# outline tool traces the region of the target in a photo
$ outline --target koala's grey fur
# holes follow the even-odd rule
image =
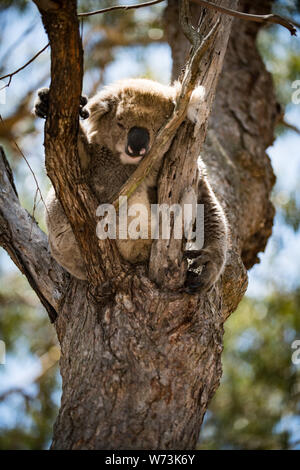
[[[122,186],[133,172],[143,156],[133,157],[127,153],[129,147],[127,141],[130,129],[137,128],[147,129],[150,149],[154,141],[158,131],[172,114],[177,94],[180,88],[179,83],[172,86],[164,86],[151,80],[139,79],[128,79],[106,87],[90,100],[85,109],[86,100],[82,98],[79,114],[89,118],[81,124],[78,139],[78,146],[81,168],[100,204],[111,202],[116,198]],[[224,268],[227,246],[227,225],[225,215],[208,182],[203,164],[200,174],[198,202],[205,204],[205,242],[202,250],[190,253],[194,260],[190,270],[187,274],[187,290],[191,292],[199,288],[209,289],[216,281]],[[75,237],[61,205],[52,187],[46,201],[46,222],[49,234],[49,245],[54,258],[70,273],[80,279],[86,279],[86,270]],[[128,240],[115,240],[122,257],[131,263],[144,262],[149,259],[152,240],[148,239]],[[156,202],[156,186],[161,160],[151,170],[150,174],[129,199],[128,206],[141,202],[150,212],[150,205]],[[193,92],[188,112],[188,118],[194,122],[203,96],[203,88],[201,86]],[[39,97],[35,104],[35,113],[41,117],[46,117],[48,90],[44,89],[39,92]],[[203,268],[199,277],[196,272],[199,267]]]

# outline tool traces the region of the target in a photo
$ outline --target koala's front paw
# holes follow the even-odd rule
[[[217,281],[222,271],[224,264],[224,257],[219,253],[218,253],[204,249],[199,251],[198,250],[185,252],[184,256],[191,261],[187,272],[185,284],[185,292],[192,294],[201,291],[209,291]]]
[[[47,88],[43,88],[39,90],[38,91],[38,95],[34,103],[34,113],[39,117],[46,119],[48,113],[49,103],[49,89]]]
[[[80,103],[79,110],[79,114],[82,119],[87,119],[89,116],[89,112],[84,108],[88,102],[88,98],[84,95],[80,97]]]
[[[38,91],[38,96],[35,101],[34,106],[34,113],[39,117],[46,119],[49,109],[49,89],[47,88],[43,88]],[[79,114],[82,119],[85,119],[89,117],[89,112],[84,108],[87,104],[88,100],[86,96],[80,96]]]

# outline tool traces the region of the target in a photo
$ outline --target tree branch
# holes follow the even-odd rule
[[[0,89],[0,91],[7,87],[9,87],[10,83],[11,83],[12,77],[32,63],[37,57],[47,49],[50,43],[49,43],[45,46],[38,52],[27,62],[22,66],[13,72],[0,77],[0,80],[2,80],[9,77],[9,80],[7,84]]]
[[[124,10],[126,11],[132,9],[136,9],[153,5],[161,3],[166,0],[154,0],[152,1],[146,2],[138,4],[128,5],[119,5],[98,10],[84,13],[80,13],[79,12],[78,17],[86,17],[104,13],[112,11],[120,10]]]
[[[227,15],[235,17],[244,20],[257,22],[262,23],[269,23],[278,24],[286,28],[290,31],[291,35],[297,35],[295,25],[298,26],[294,21],[275,14],[261,15],[256,15],[240,12],[214,4],[208,1],[202,0],[189,0],[194,3],[218,11]]]
[[[6,399],[12,395],[17,394],[22,396],[27,403],[33,400],[34,399],[33,396],[32,396],[28,394],[22,389],[18,387],[14,387],[0,394],[0,403],[1,403],[6,400]]]
[[[300,135],[300,128],[295,125],[292,124],[288,122],[283,117],[279,120],[278,124],[281,125],[286,128],[295,132],[299,135]]]
[[[11,170],[2,148],[0,146],[0,245],[5,249],[22,273],[25,274],[31,286],[38,296],[41,302],[45,307],[52,322],[56,319],[57,313],[61,301],[64,295],[61,287],[65,285],[66,275],[65,271],[59,266],[51,256],[48,249],[47,235],[41,231],[36,222],[20,205],[15,187]]]
[[[82,87],[83,65],[83,55],[75,0],[62,0],[60,9],[54,12],[41,10],[42,20],[50,41],[51,51],[51,82],[49,98],[49,112],[45,127],[45,145],[46,169],[67,217],[71,225],[85,261],[88,277],[94,287],[99,286],[122,270],[120,258],[114,240],[98,240],[96,233],[96,211],[98,202],[87,184],[82,178],[80,165],[78,156],[77,141],[79,121],[78,111]]]

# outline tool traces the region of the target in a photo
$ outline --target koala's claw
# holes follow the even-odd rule
[[[35,101],[34,106],[34,112],[37,116],[45,119],[47,116],[49,104],[49,89],[47,88],[43,88],[38,91],[38,96]]]
[[[83,94],[80,98],[80,104],[82,107],[86,105],[88,101],[88,98],[84,95]]]
[[[80,103],[79,110],[79,114],[82,119],[87,119],[89,116],[89,112],[85,109],[84,108],[88,102],[88,98],[84,95],[80,97]]]
[[[217,281],[220,275],[222,268],[223,263],[219,263],[218,259],[214,260],[213,256],[208,252],[202,251],[192,250],[184,253],[184,257],[188,259],[193,260],[190,264],[188,269],[184,286],[185,292],[192,294],[199,292],[206,292],[210,290]]]
[[[47,88],[43,88],[38,91],[38,96],[34,104],[34,113],[39,117],[46,119],[49,109],[49,89]],[[89,112],[85,109],[84,108],[88,102],[88,98],[85,96],[80,96],[79,114],[82,119],[85,119],[89,117]]]

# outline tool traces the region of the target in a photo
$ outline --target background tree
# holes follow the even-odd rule
[[[23,442],[23,444],[20,444],[24,446],[24,445],[26,446],[25,441]],[[6,400],[9,399],[9,397],[6,397]],[[245,26],[246,27],[246,26]],[[248,32],[249,32],[249,31]],[[180,51],[179,51],[180,52]],[[8,320],[7,321],[8,321]],[[6,337],[6,336],[5,336]],[[11,398],[11,397],[10,398]],[[21,441],[22,442],[22,441]],[[45,445],[45,444],[44,445]]]

